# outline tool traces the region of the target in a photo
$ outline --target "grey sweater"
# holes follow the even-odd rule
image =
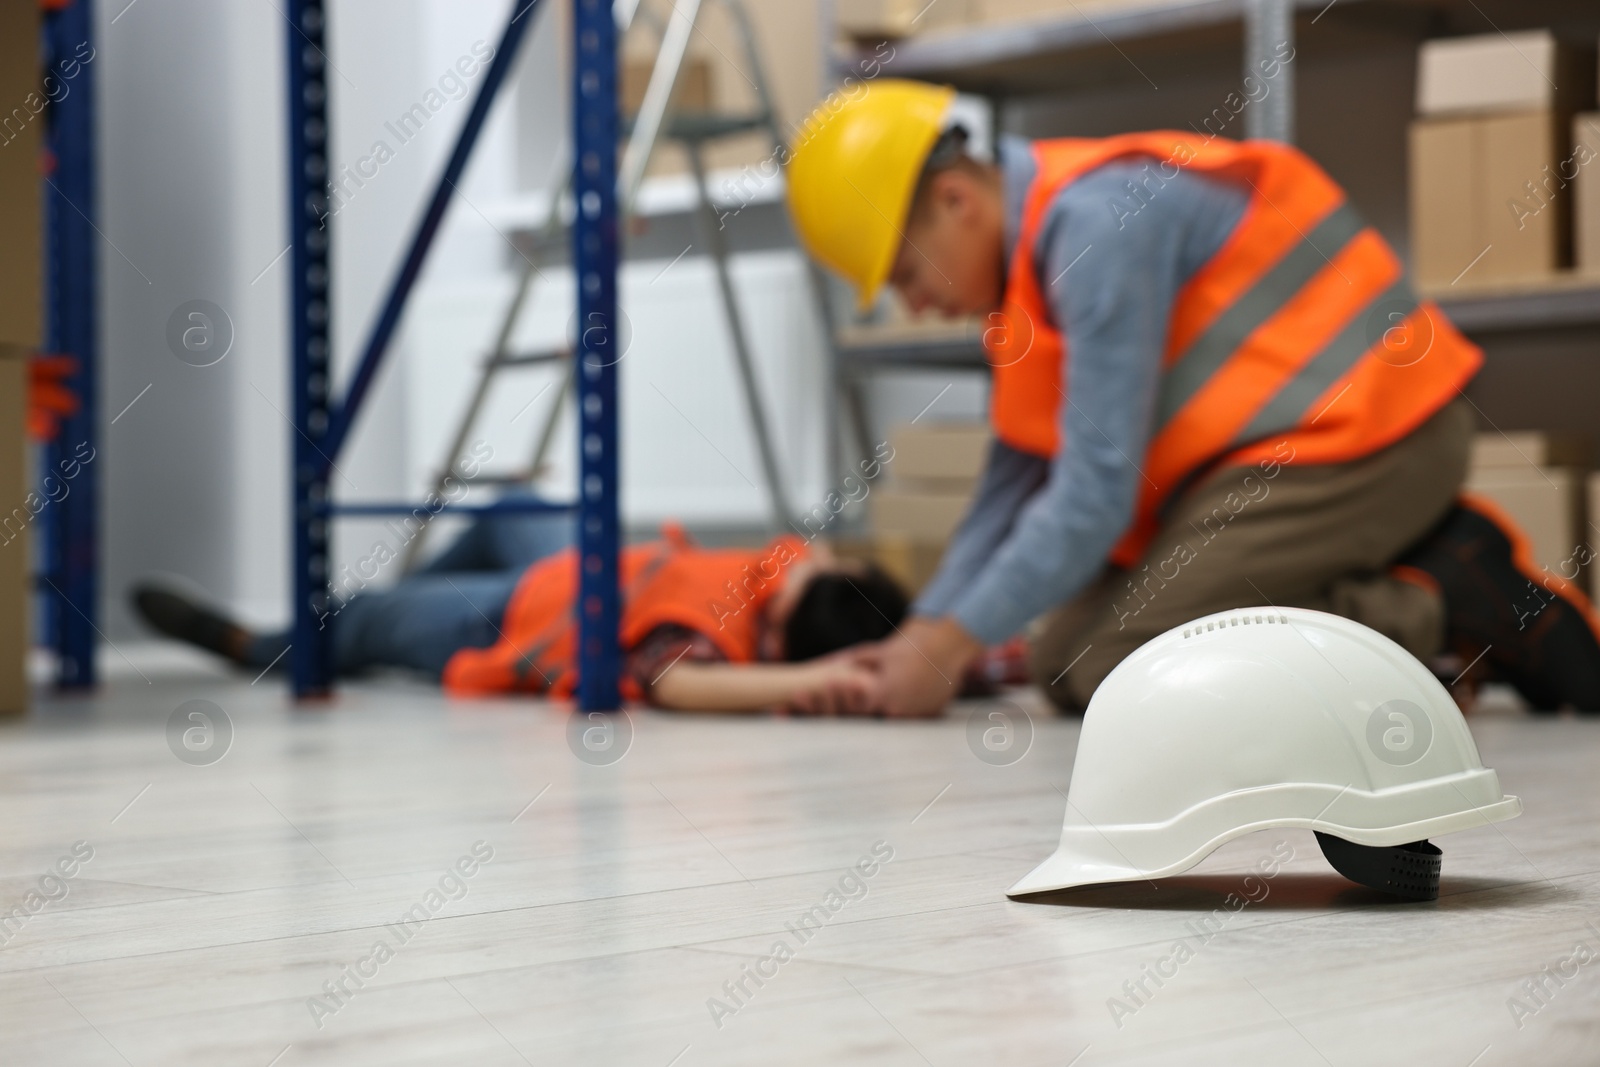
[[[1035,617],[1073,598],[1105,565],[1108,555],[1133,519],[1160,381],[1171,307],[1181,286],[1221,248],[1247,208],[1247,190],[1224,181],[1186,171],[1162,182],[1146,182],[1146,160],[1120,160],[1089,172],[1057,194],[1043,218],[1034,256],[1056,328],[1066,337],[1068,396],[1059,413],[1062,447],[1052,461],[995,442],[969,511],[953,536],[938,572],[913,607],[918,616],[952,616],[968,632],[990,645],[1007,639]],[[1005,212],[1006,262],[1017,242],[1024,197],[1036,169],[1029,141],[1007,136],[998,143]]]

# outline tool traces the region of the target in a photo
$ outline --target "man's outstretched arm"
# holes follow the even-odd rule
[[[918,711],[928,701],[955,695],[937,679],[955,677],[977,650],[1010,637],[1038,615],[1069,600],[1105,565],[1106,557],[1131,520],[1145,476],[1141,466],[1149,437],[1171,310],[1182,284],[1220,247],[1244,210],[1245,194],[1231,186],[1186,173],[1168,183],[1133,218],[1113,210],[1142,164],[1123,163],[1101,168],[1063,191],[1051,208],[1040,237],[1041,284],[1047,289],[1055,322],[1064,325],[1067,353],[1060,416],[1062,442],[1043,487],[1026,502],[1006,535],[939,619],[916,618],[885,657],[891,714]]]

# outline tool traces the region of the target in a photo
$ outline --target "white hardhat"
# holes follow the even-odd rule
[[[1338,616],[1298,608],[1253,608],[1218,613],[1170,630],[1139,648],[1104,679],[1086,709],[1067,799],[1064,827],[1057,852],[1007,891],[1016,896],[1089,884],[1149,879],[1185,872],[1230,839],[1274,826],[1313,829],[1334,868],[1356,881],[1400,895],[1429,899],[1437,895],[1439,853],[1425,838],[1516,817],[1522,809],[1517,797],[1503,795],[1495,771],[1484,768],[1464,719],[1447,691],[1418,660],[1377,631]]]

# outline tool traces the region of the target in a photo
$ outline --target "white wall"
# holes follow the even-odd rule
[[[254,105],[253,78],[265,77],[246,42],[272,34],[270,9],[187,0],[167,0],[121,12],[100,4],[97,47],[100,80],[100,196],[103,394],[104,562],[108,633],[128,637],[133,628],[123,604],[125,584],[134,576],[158,571],[182,575],[218,596],[233,600],[243,588],[241,549],[264,558],[275,546],[248,530],[235,488],[246,468],[265,481],[282,476],[280,433],[246,411],[250,380],[259,379],[282,402],[280,326],[269,305],[275,281],[248,284],[282,246],[257,225],[264,214],[280,212],[280,194],[265,208],[251,202],[271,186],[252,187],[245,159],[271,160],[282,140],[271,110]],[[192,299],[210,299],[234,317],[236,339],[231,353],[216,366],[197,368],[182,363],[166,348],[166,321],[175,308]]]
[[[125,606],[128,583],[155,574],[180,578],[259,624],[285,624],[289,567],[287,282],[286,158],[281,96],[287,21],[273,3],[217,5],[199,0],[149,0],[129,8],[101,6],[97,42],[101,79],[101,205],[103,302],[105,487],[104,562],[105,628],[113,641],[142,635]],[[334,161],[351,162],[368,151],[384,126],[437,81],[436,56],[423,45],[465,5],[438,0],[340,0],[329,23]],[[467,105],[453,101],[353,199],[334,221],[335,366],[348,373],[446,146]],[[375,389],[335,480],[343,495],[393,498],[407,490],[404,335]],[[236,342],[220,364],[197,369],[180,361],[166,348],[165,324],[174,307],[197,297],[219,304],[233,320]],[[372,524],[348,523],[334,544],[345,557],[359,554]],[[476,4],[493,23],[503,3]],[[149,384],[132,409],[117,414]]]

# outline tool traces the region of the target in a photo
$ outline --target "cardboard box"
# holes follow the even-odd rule
[[[1570,111],[1593,106],[1595,87],[1595,58],[1593,50],[1558,41],[1548,29],[1504,34],[1499,33],[1425,41],[1419,51],[1415,109],[1420,116],[1475,115],[1540,110]]]
[[[1469,477],[1466,489],[1486,497],[1511,516],[1529,541],[1535,563],[1560,576],[1572,574],[1582,558],[1577,548],[1583,542],[1585,477],[1582,471],[1559,467],[1532,469],[1525,465],[1520,469],[1506,468],[1475,471]]]
[[[965,23],[971,15],[970,5],[978,0],[862,0],[850,0],[835,7],[835,23],[838,31],[844,36],[864,41],[876,41],[904,37],[918,32]]]
[[[1487,267],[1482,278],[1517,279],[1550,275],[1571,264],[1570,214],[1571,183],[1560,176],[1560,164],[1571,155],[1567,144],[1571,120],[1559,113],[1546,111],[1484,118],[1481,164],[1484,168],[1485,200],[1481,207],[1488,223],[1483,235],[1491,249],[1479,267]]]
[[[1570,154],[1567,149],[1568,123],[1557,112],[1541,111],[1476,118],[1420,120],[1412,124],[1410,139],[1410,197],[1413,274],[1422,287],[1447,287],[1467,273],[1473,283],[1538,279],[1557,273],[1570,262],[1570,229],[1571,182],[1561,176],[1561,167]]]
[[[1075,19],[1094,19],[1101,14],[1121,8],[1152,7],[1150,0],[970,0],[972,6],[971,21],[975,23],[998,23],[1044,19],[1053,16]]]
[[[932,422],[896,426],[891,432],[890,441],[894,456],[886,466],[889,475],[898,483],[916,482],[918,486],[953,491],[970,491],[984,468],[993,434],[985,423],[946,423]]]
[[[1478,119],[1418,121],[1411,124],[1409,140],[1409,197],[1412,273],[1417,282],[1424,287],[1448,285],[1482,253],[1486,242],[1477,216],[1484,199],[1483,172],[1476,162],[1481,148]]]
[[[45,100],[41,92],[38,59],[39,5],[18,0],[0,4],[0,202],[7,206],[0,213],[0,343],[36,348],[42,343],[43,324],[40,150]]]
[[[880,536],[898,536],[926,542],[942,543],[947,540],[964,515],[970,499],[968,492],[944,492],[883,487],[874,490],[867,499],[873,534]]]
[[[7,208],[0,212],[0,515],[22,507],[32,486],[25,433],[28,358],[43,342],[42,279],[42,205],[40,163],[44,101],[41,94],[38,60],[39,5],[18,0],[0,5],[0,200]],[[23,713],[29,704],[26,669],[31,599],[29,538],[26,524],[0,546],[0,714]]]
[[[24,713],[28,708],[27,660],[31,595],[30,522],[8,525],[0,536],[0,716]],[[25,431],[27,361],[30,349],[14,345],[0,345],[0,518],[17,514],[32,518],[24,503],[32,487],[27,460],[28,454]]]
[[[1535,431],[1487,432],[1478,434],[1474,440],[1470,466],[1473,472],[1508,469],[1526,471],[1532,468],[1555,467],[1570,467],[1586,469],[1591,466],[1591,443],[1577,434],[1552,434]]]
[[[832,546],[835,553],[842,558],[859,560],[876,564],[902,583],[912,595],[919,594],[936,572],[944,550],[943,544],[926,542],[903,536],[886,535],[867,539],[836,540]]]
[[[683,112],[705,112],[712,109],[711,64],[706,58],[691,54],[685,56],[679,75],[673,105],[675,110]],[[620,104],[622,115],[634,116],[641,106],[654,66],[654,55],[635,55],[624,57],[621,63],[620,78]]]
[[[1573,227],[1574,263],[1579,271],[1600,276],[1600,112],[1590,112],[1575,116],[1573,125],[1571,166],[1575,169]]]

